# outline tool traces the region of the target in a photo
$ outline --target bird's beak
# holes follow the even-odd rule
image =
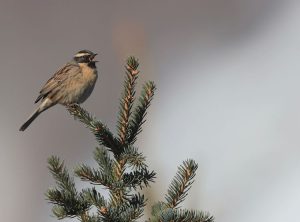
[[[90,61],[93,62],[99,62],[93,59],[99,54],[94,53],[96,54],[91,55],[90,57]]]
[[[91,61],[99,54],[94,53],[96,54],[91,55],[90,59]]]

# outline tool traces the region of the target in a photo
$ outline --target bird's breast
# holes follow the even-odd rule
[[[97,79],[97,70],[90,67],[85,64],[79,64],[80,67],[82,71],[82,81],[85,83],[94,84],[94,83]]]
[[[67,90],[66,90],[64,98],[60,103],[64,104],[68,104],[77,103],[79,104],[84,102],[91,94],[94,88],[97,78],[97,70],[89,67],[88,66],[79,64],[79,65],[81,69],[81,73],[75,77],[71,78],[67,84]]]

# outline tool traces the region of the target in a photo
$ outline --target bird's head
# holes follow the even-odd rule
[[[98,61],[94,60],[94,59],[97,54],[92,52],[88,50],[82,50],[78,52],[74,55],[74,61],[76,61],[78,63],[94,64]]]

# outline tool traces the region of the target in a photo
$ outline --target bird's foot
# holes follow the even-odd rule
[[[72,104],[67,104],[66,107],[70,109],[75,109],[80,107],[81,106],[77,103],[70,103]]]

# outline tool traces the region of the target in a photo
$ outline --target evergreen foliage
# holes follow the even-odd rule
[[[83,222],[127,222],[136,221],[142,216],[146,202],[145,196],[139,192],[144,188],[148,187],[150,183],[154,181],[156,175],[154,171],[149,170],[145,162],[145,157],[134,145],[137,139],[137,135],[141,132],[142,128],[148,108],[154,95],[155,88],[155,84],[150,81],[145,83],[136,105],[134,107],[135,97],[135,87],[139,72],[138,69],[139,64],[137,59],[130,57],[125,67],[126,73],[124,84],[124,88],[120,102],[117,126],[117,136],[115,136],[105,124],[98,120],[81,107],[75,104],[67,107],[68,111],[77,119],[81,121],[94,135],[99,144],[94,153],[94,158],[97,164],[97,168],[93,168],[85,164],[81,164],[75,168],[74,174],[82,180],[90,183],[92,187],[78,191],[75,186],[74,178],[70,176],[63,162],[58,157],[53,156],[48,159],[48,167],[56,182],[56,188],[49,188],[46,194],[47,200],[54,205],[52,210],[54,215],[60,220],[67,217],[76,218]],[[165,197],[165,202],[159,202],[152,207],[152,215],[147,222],[213,222],[213,217],[206,213],[190,210],[180,209],[179,205],[185,198],[193,182],[197,168],[197,164],[192,160],[187,160],[178,168],[178,172],[172,181]],[[107,198],[101,194],[101,189],[107,189],[109,194]],[[91,213],[91,208],[97,208],[97,213]]]

